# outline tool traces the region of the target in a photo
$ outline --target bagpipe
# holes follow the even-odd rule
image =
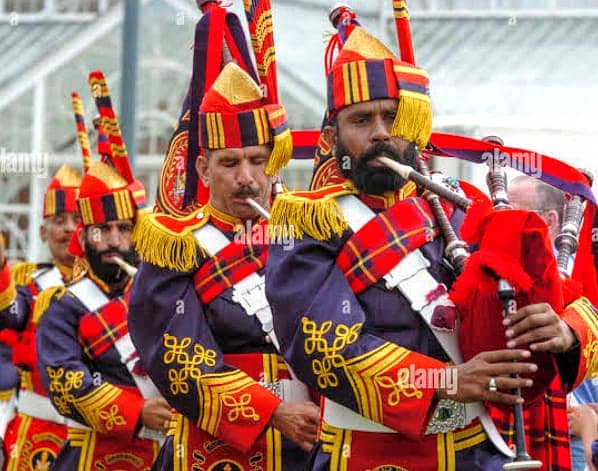
[[[541,156],[547,171],[542,180],[548,180],[559,189],[574,191],[567,194],[561,233],[555,240],[556,258],[550,240],[546,223],[533,211],[512,209],[509,204],[504,166],[507,160],[493,157],[515,154],[515,149],[510,149],[510,154],[497,137],[480,140],[455,136],[436,134],[436,141],[444,144],[452,139],[460,142],[459,152],[434,146],[435,135],[432,136],[430,147],[418,159],[418,171],[381,156],[379,161],[403,177],[417,183],[430,206],[445,242],[445,255],[454,268],[457,278],[449,293],[457,308],[459,323],[458,333],[464,362],[482,352],[507,348],[503,322],[504,317],[515,313],[519,307],[537,303],[548,303],[556,313],[562,313],[567,305],[582,295],[594,294],[596,287],[596,273],[590,247],[594,210],[594,199],[590,189],[592,178],[552,158]],[[436,184],[431,180],[427,160],[431,155],[460,158],[460,153],[478,154],[488,165],[487,183],[490,199],[473,187],[466,184],[469,199],[445,189],[439,192]],[[539,400],[557,373],[553,354],[533,351],[531,360],[538,365],[538,372],[530,376],[535,383],[523,393],[519,389],[513,392],[529,401]],[[514,461],[505,465],[505,469],[537,469],[543,464],[530,458],[526,448],[522,405],[514,405],[513,409],[517,455]],[[464,241],[455,232],[440,202],[441,198],[467,211],[460,235]],[[579,247],[584,248],[575,255],[583,259],[573,265],[570,260]],[[566,180],[558,170],[567,169]],[[523,155],[524,150],[517,148],[517,155]],[[472,254],[468,251],[472,246],[477,248]]]

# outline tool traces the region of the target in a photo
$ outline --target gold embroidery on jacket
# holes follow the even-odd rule
[[[61,415],[66,415],[72,412],[68,404],[74,403],[76,399],[71,391],[81,388],[83,383],[84,371],[67,371],[65,375],[64,367],[54,368],[49,366],[46,368],[49,379],[49,391],[53,394],[54,403]]]
[[[347,346],[357,341],[360,330],[363,324],[357,323],[350,327],[343,324],[338,324],[335,329],[335,336],[331,346],[324,336],[332,328],[332,321],[325,321],[319,329],[316,323],[306,317],[302,317],[302,330],[307,336],[304,342],[304,346],[305,352],[309,355],[322,352],[323,356],[321,360],[316,358],[312,360],[312,370],[317,378],[318,385],[321,389],[325,389],[329,387],[337,387],[339,383],[338,376],[331,370],[334,368],[346,368],[346,362],[342,354],[339,353]]]
[[[186,382],[190,379],[198,381],[201,377],[202,373],[199,366],[203,364],[209,367],[215,366],[216,362],[216,352],[212,349],[205,349],[202,345],[198,344],[193,345],[193,355],[190,355],[186,350],[191,344],[191,337],[186,337],[180,340],[180,344],[176,336],[168,334],[164,334],[164,346],[167,350],[164,354],[163,360],[165,365],[175,364],[180,368],[171,368],[167,371],[172,395],[189,394],[189,386]]]

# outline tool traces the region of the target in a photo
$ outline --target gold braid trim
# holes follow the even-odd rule
[[[36,297],[33,310],[32,317],[32,323],[37,324],[41,318],[41,317],[49,307],[53,299],[59,299],[66,293],[67,289],[64,285],[54,286],[55,287],[48,288],[40,292]]]
[[[33,280],[32,275],[37,268],[37,264],[32,262],[20,262],[11,268],[11,275],[13,279],[15,284],[21,286],[30,284]]]
[[[300,193],[288,193],[277,196],[272,207],[269,228],[270,239],[279,242],[288,238],[302,239],[306,235],[321,241],[330,239],[333,235],[340,237],[348,228],[342,209],[332,194],[321,198],[313,199]]]
[[[183,218],[173,218],[161,213],[139,215],[132,236],[132,240],[136,245],[137,252],[145,261],[163,268],[179,271],[189,271],[198,266],[197,252],[198,248],[202,256],[205,256],[205,252],[199,245],[192,231],[206,223],[209,218],[205,217],[198,219],[198,213],[195,212]],[[168,227],[168,220],[172,221],[173,228]],[[159,222],[158,217],[162,218]]]

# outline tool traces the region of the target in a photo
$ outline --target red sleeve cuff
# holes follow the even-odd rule
[[[596,321],[596,312],[590,301],[586,297],[582,297],[568,305],[561,317],[573,331],[580,343],[580,355],[577,372],[573,387],[579,384],[594,373],[598,372],[597,364],[594,360],[594,354],[593,352],[598,344],[598,324]]]
[[[139,393],[131,388],[127,388],[112,386],[114,388],[120,390],[117,396],[111,401],[103,406],[97,415],[98,419],[99,431],[106,434],[122,436],[131,441],[135,436],[143,407],[145,401]]]
[[[282,400],[256,382],[234,394],[223,394],[221,398],[222,406],[222,418],[217,430],[216,436],[244,453],[248,452],[259,436],[267,427],[272,415]]]

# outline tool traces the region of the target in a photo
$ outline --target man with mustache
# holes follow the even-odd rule
[[[246,199],[251,198],[263,208],[270,208],[273,177],[287,162],[292,153],[292,143],[283,106],[268,100],[256,82],[255,72],[228,61],[204,96],[198,111],[201,148],[206,153],[198,157],[196,166],[201,180],[209,188],[209,202],[183,219],[157,213],[148,218],[133,236],[143,260],[132,292],[129,322],[131,334],[150,376],[172,406],[180,412],[154,469],[185,470],[201,465],[202,469],[285,471],[302,470],[315,439],[320,410],[310,399],[306,389],[290,372],[277,350],[272,330],[272,317],[264,294],[264,274],[269,247],[251,235],[266,232],[267,222]],[[197,28],[207,27],[209,16],[205,14]],[[225,14],[215,4],[210,15]],[[196,43],[196,55],[202,47]],[[246,227],[251,230],[239,235]]]
[[[133,177],[125,157],[113,157],[116,168],[102,162],[93,162],[82,179],[77,206],[81,222],[71,241],[70,252],[79,257],[80,270],[65,288],[45,290],[42,295],[49,306],[40,321],[36,340],[41,378],[57,411],[68,427],[67,438],[51,469],[89,471],[97,469],[144,470],[150,469],[158,453],[160,433],[165,431],[164,423],[172,417],[170,406],[157,394],[148,393],[154,386],[141,368],[127,329],[128,301],[133,278],[116,262],[116,258],[133,266],[137,260],[131,236],[145,199],[143,187]]]
[[[392,173],[374,159],[382,155],[413,167],[418,150],[426,146],[431,134],[431,109],[426,72],[396,58],[390,50],[358,26],[350,34],[328,76],[328,119],[334,124],[323,131],[346,182],[311,191],[279,195],[272,209],[271,226],[293,229],[294,249],[284,251],[274,238],[271,245],[266,277],[266,293],[273,311],[274,327],[283,355],[300,379],[322,394],[322,426],[310,469],[466,470],[501,470],[511,452],[494,427],[482,400],[505,405],[522,402],[510,390],[531,387],[531,379],[510,377],[511,373],[533,373],[538,367],[530,361],[530,352],[518,346],[532,342],[537,351],[549,351],[562,356],[567,378],[575,374],[580,353],[574,334],[546,304],[531,305],[519,310],[508,332],[516,348],[484,352],[463,363],[456,326],[447,322],[457,314],[447,291],[456,276],[444,257],[444,245],[428,203],[417,194],[415,186]],[[447,215],[457,228],[464,214],[447,204]]]
[[[0,325],[2,338],[13,336],[11,361],[18,367],[20,382],[17,415],[7,425],[4,437],[5,451],[5,469],[10,470],[16,469],[33,470],[37,461],[52,464],[66,436],[66,428],[61,416],[56,412],[49,399],[38,370],[35,342],[36,332],[39,320],[46,306],[38,295],[42,290],[56,286],[62,286],[70,280],[75,259],[68,251],[68,246],[79,219],[76,208],[81,176],[77,171],[65,164],[56,173],[51,180],[44,196],[43,211],[44,222],[40,229],[40,239],[48,245],[52,263],[18,263],[11,270],[5,256],[2,244],[0,244]],[[12,371],[2,366],[4,376]]]

